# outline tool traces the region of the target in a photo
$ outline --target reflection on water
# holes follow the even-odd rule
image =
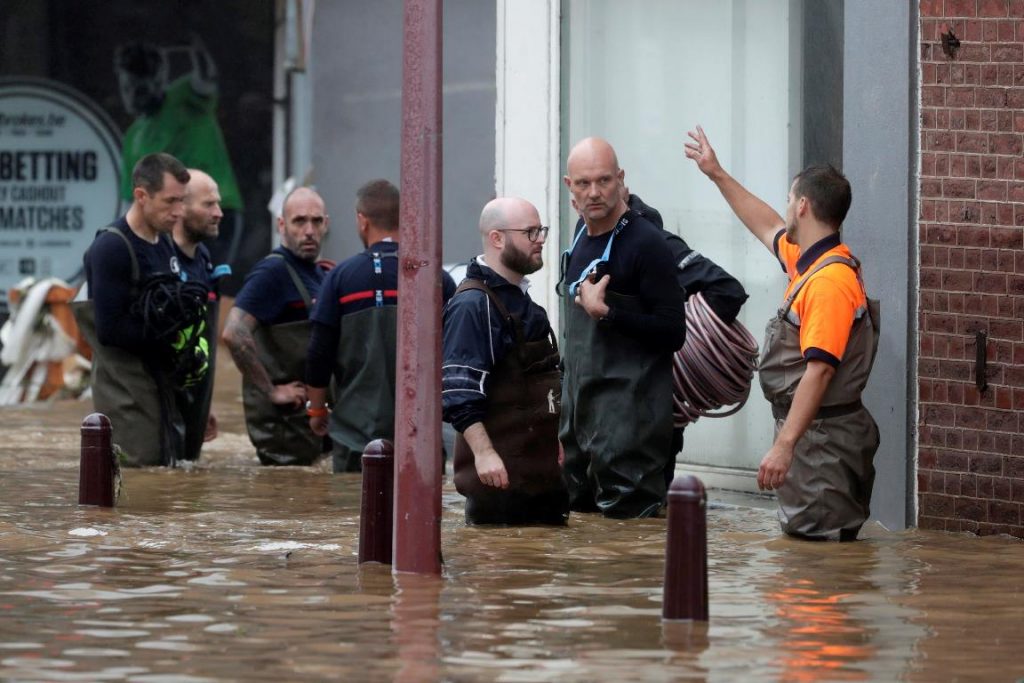
[[[413,681],[680,681],[1018,680],[1023,677],[1024,544],[1016,540],[913,531],[893,534],[871,525],[864,541],[854,544],[808,544],[780,538],[772,511],[713,505],[709,512],[710,624],[663,624],[659,618],[665,520],[617,521],[575,514],[568,528],[481,529],[463,526],[460,497],[445,491],[443,533],[444,577],[393,576],[388,566],[356,564],[359,481],[355,475],[330,475],[326,467],[259,469],[242,429],[238,403],[219,397],[223,436],[214,443],[200,465],[189,470],[135,470],[124,473],[127,496],[115,510],[77,507],[78,423],[87,409],[82,403],[4,411],[5,438],[0,447],[0,679],[71,681],[378,680]]]

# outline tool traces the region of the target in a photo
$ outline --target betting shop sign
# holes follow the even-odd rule
[[[26,277],[74,279],[80,276],[84,251],[91,243],[97,230],[117,219],[119,208],[120,140],[106,114],[84,95],[57,82],[39,79],[1,78],[0,83],[0,309],[7,311],[8,290]]]

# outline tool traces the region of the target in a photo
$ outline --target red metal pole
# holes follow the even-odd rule
[[[691,474],[675,477],[669,489],[665,569],[663,597],[663,619],[708,621],[706,515],[706,494],[702,482]]]
[[[114,475],[116,467],[112,446],[112,430],[109,418],[101,413],[92,413],[83,420],[81,427],[79,505],[95,505],[107,507],[113,507],[115,503],[114,496]]]
[[[396,416],[395,425],[396,453],[394,571],[440,575],[441,460],[440,409],[441,282],[442,96],[442,4],[441,0],[405,0],[402,111],[400,242]]]
[[[392,564],[394,461],[394,449],[390,440],[378,439],[367,444],[362,456],[362,481],[360,527],[358,550],[358,563],[379,562],[385,564]]]

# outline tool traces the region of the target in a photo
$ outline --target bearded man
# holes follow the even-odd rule
[[[471,524],[564,524],[568,516],[569,500],[559,461],[558,429],[560,385],[557,346],[545,310],[529,298],[527,276],[542,267],[542,251],[549,229],[541,224],[538,211],[530,202],[519,198],[498,198],[485,205],[479,223],[484,253],[470,262],[466,277],[443,312],[442,416],[461,434],[456,439],[453,464],[456,489],[466,497],[466,521]]]

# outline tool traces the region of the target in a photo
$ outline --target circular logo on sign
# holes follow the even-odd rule
[[[7,291],[25,277],[55,277],[68,281],[80,277],[83,253],[92,241],[97,230],[115,221],[119,212],[120,142],[116,129],[103,110],[85,96],[63,84],[42,79],[0,78],[0,308],[7,309]]]

